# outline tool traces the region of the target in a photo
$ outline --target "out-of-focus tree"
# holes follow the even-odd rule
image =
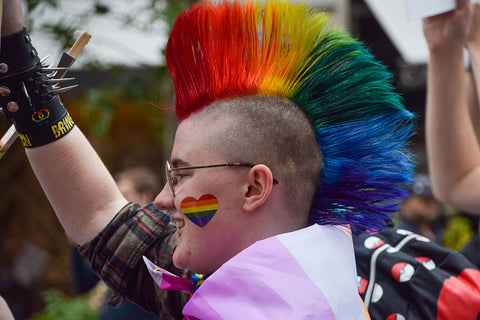
[[[75,19],[66,21],[61,19],[56,22],[44,22],[39,27],[49,36],[62,44],[63,49],[69,48],[75,42],[74,32],[90,20],[104,16],[108,16],[122,22],[126,26],[138,29],[140,31],[150,30],[154,26],[156,21],[164,21],[171,29],[176,16],[185,8],[190,6],[196,0],[150,0],[142,2],[143,5],[139,7],[140,11],[130,12],[126,14],[115,16],[113,8],[115,1],[95,0],[83,0],[87,5],[83,12],[77,12]],[[25,25],[30,29],[34,24],[37,15],[48,9],[59,9],[63,0],[24,0],[24,15]],[[148,19],[139,20],[138,17],[141,13],[145,13]]]

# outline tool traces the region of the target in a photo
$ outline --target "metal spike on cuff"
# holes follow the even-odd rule
[[[51,92],[55,95],[59,95],[58,94],[66,92],[74,88],[80,86],[77,84],[74,85],[62,88],[56,89],[55,89]]]
[[[74,80],[76,78],[51,78],[45,81],[49,84],[54,84],[51,86],[55,87],[56,84],[63,83],[65,82]]]
[[[43,58],[40,60],[41,65],[42,64],[52,55],[50,54],[47,55]]]
[[[62,78],[58,75],[66,74],[66,73],[68,70],[68,68],[50,67],[50,66],[48,67],[44,67],[39,69],[40,72],[44,73],[50,78],[58,78],[56,79]]]
[[[25,96],[28,101],[28,105],[30,105],[31,107],[32,104],[30,96],[27,90],[24,82],[22,80],[21,84],[22,90]]]

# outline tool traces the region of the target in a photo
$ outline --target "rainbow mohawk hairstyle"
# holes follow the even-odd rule
[[[328,15],[314,11],[306,5],[269,0],[264,4],[252,1],[242,2],[237,1],[203,2],[184,12],[177,18],[167,46],[167,63],[176,88],[176,114],[180,122],[216,100],[251,95],[277,96],[290,99],[308,116],[314,126],[323,161],[319,185],[310,216],[311,223],[328,224],[350,224],[354,231],[368,230],[375,231],[383,227],[384,220],[397,210],[401,199],[407,196],[404,185],[412,181],[414,161],[406,146],[412,130],[414,116],[405,109],[398,94],[394,92],[391,82],[391,75],[360,42],[353,39],[344,31],[327,28]]]

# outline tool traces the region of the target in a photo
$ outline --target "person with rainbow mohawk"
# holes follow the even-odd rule
[[[310,222],[322,224],[348,224],[355,230],[378,230],[389,213],[398,211],[398,200],[405,196],[403,184],[411,181],[412,163],[410,153],[403,148],[411,132],[412,114],[403,107],[400,96],[392,90],[390,75],[384,66],[376,62],[368,50],[345,32],[327,27],[328,15],[314,11],[302,4],[292,5],[285,1],[269,1],[263,6],[258,2],[236,3],[200,3],[177,19],[167,47],[167,63],[176,87],[176,113],[180,122],[218,100],[255,95],[277,97],[289,100],[305,114],[313,128],[323,161]]]
[[[176,97],[175,108],[179,123],[170,160],[166,164],[167,183],[153,203],[142,208],[125,200],[95,152],[77,127],[53,141],[45,141],[25,149],[31,164],[60,220],[72,239],[79,243],[81,252],[116,295],[114,302],[120,303],[124,296],[167,319],[370,319],[358,294],[352,235],[364,231],[373,232],[381,229],[406,195],[404,185],[412,181],[413,161],[405,145],[412,132],[413,115],[405,109],[391,85],[391,75],[362,44],[344,32],[328,27],[328,16],[305,5],[271,0],[264,3],[257,1],[202,1],[179,15],[169,38],[166,54],[168,67],[174,81]],[[3,34],[14,38],[22,27],[18,0],[5,0]],[[179,276],[177,268],[196,273],[191,281]],[[179,291],[192,294],[186,303]]]

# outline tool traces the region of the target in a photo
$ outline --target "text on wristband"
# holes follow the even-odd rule
[[[51,126],[52,131],[54,135],[55,139],[57,139],[69,132],[70,130],[74,125],[74,124],[73,120],[69,114],[67,114],[63,119],[54,125]]]
[[[19,132],[19,137],[21,140],[23,146],[26,147],[32,147],[32,144],[29,138],[26,134],[20,134]]]

